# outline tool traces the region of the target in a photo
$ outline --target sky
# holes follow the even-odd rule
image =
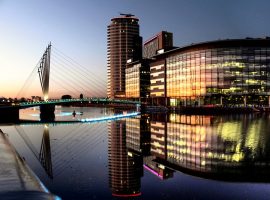
[[[144,41],[151,37],[162,30],[172,32],[174,39],[174,46],[182,46],[200,42],[222,39],[230,39],[250,37],[261,37],[270,36],[270,11],[270,0],[45,0],[0,0],[0,96],[11,97],[15,97],[21,89],[27,79],[37,64],[49,42],[56,48],[73,59],[82,66],[86,68],[100,80],[106,82],[107,48],[107,25],[109,25],[111,18],[119,16],[119,13],[131,13],[139,18],[140,29],[140,33]]]

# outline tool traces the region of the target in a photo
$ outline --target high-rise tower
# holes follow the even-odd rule
[[[107,70],[107,96],[111,98],[118,98],[125,97],[125,70],[127,61],[131,59],[133,61],[140,59],[142,56],[142,39],[139,35],[139,26],[138,21],[140,20],[133,15],[129,14],[122,14],[118,17],[112,18],[110,24],[107,29],[107,55],[108,59]]]

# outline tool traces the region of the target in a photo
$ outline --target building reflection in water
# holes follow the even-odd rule
[[[135,145],[133,145],[133,137],[127,136],[126,125],[126,120],[120,120],[107,123],[109,127],[108,129],[109,139],[108,149],[109,167],[109,184],[112,191],[113,196],[129,197],[136,196],[142,195],[140,191],[141,183],[140,179],[143,174],[142,161],[142,157],[136,147],[137,143],[135,141]],[[127,144],[130,146],[135,147],[134,150],[129,148]],[[135,133],[134,141],[138,140]],[[137,129],[140,130],[140,128]]]
[[[230,181],[245,181],[270,182],[270,137],[266,132],[270,129],[269,116],[248,115],[220,116],[207,116],[171,114],[166,115],[154,114],[139,117],[126,119],[119,121],[111,122],[109,126],[109,167],[110,185],[113,195],[118,196],[136,196],[140,195],[140,181],[143,174],[143,169],[148,171],[163,180],[173,177],[174,173],[178,171],[188,174],[205,178]]]
[[[134,152],[143,159],[143,165],[144,169],[148,170],[148,171],[162,179],[166,179],[170,177],[172,177],[173,173],[172,174],[173,171],[164,166],[153,161],[155,157],[155,156],[151,155],[151,140],[150,117],[147,115],[143,115],[139,118],[130,118],[126,119],[126,125],[127,147],[129,151]]]
[[[270,127],[267,119],[250,115],[228,116],[195,116],[175,114],[171,114],[162,122],[158,121],[158,116],[152,116],[151,127],[151,154],[156,156],[154,161],[169,168],[191,174],[208,178],[236,181],[268,181],[270,173],[270,159],[269,155],[270,151],[269,138],[267,131]]]

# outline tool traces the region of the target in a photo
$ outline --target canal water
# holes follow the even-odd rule
[[[33,123],[26,123],[14,126],[1,126],[2,131],[7,133],[10,140],[18,152],[26,161],[30,167],[51,192],[65,200],[70,199],[124,199],[166,199],[170,200],[175,199],[270,199],[270,115],[261,114],[212,116],[171,114],[158,114],[144,115],[128,118],[124,118],[112,121],[104,121],[88,123],[68,123],[67,121],[77,121],[87,118],[97,118],[112,115],[123,112],[102,108],[86,108],[58,107],[56,111],[56,120],[66,122],[49,124]],[[21,111],[21,119],[39,120],[39,111],[32,108]]]

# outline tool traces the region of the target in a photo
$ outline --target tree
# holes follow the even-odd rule
[[[72,96],[70,95],[64,95],[60,98],[63,99],[72,99]]]

